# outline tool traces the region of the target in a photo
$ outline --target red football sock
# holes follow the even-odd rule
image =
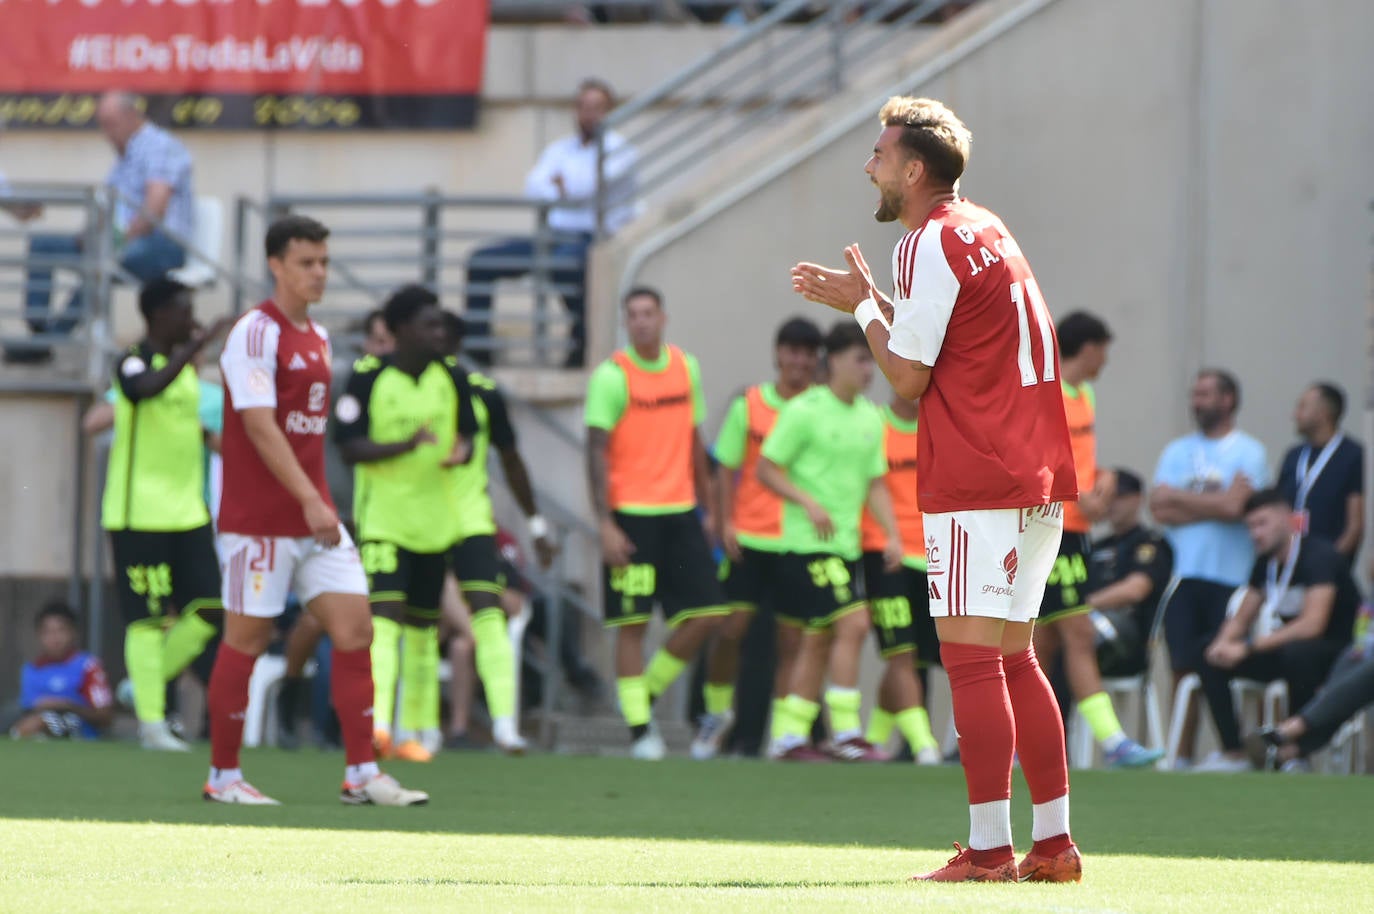
[[[356,651],[332,650],[331,695],[340,726],[347,764],[354,765],[376,761],[373,745],[373,715],[374,686],[372,677],[370,649],[364,648]]]
[[[954,719],[959,738],[960,757],[965,773],[970,805],[1009,799],[1011,795],[1011,775],[1016,736],[1016,729],[1002,666],[1002,657],[999,648],[945,642],[941,646],[941,658],[950,680]]]
[[[1064,730],[1059,707],[1052,689],[1039,665],[1032,647],[1024,651],[1003,657],[1007,688],[1015,718],[1016,752],[1034,804],[1043,804],[1064,796],[1069,789]]]
[[[222,769],[234,769],[240,766],[239,755],[242,744],[245,712],[248,704],[250,678],[257,658],[237,650],[224,643],[220,643],[208,686],[207,703],[210,723],[211,767]]]

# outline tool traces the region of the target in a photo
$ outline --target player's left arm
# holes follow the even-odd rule
[[[693,411],[692,452],[694,488],[703,523],[709,539],[718,539],[719,533],[717,525],[716,504],[711,477],[711,465],[700,428],[707,418],[704,391],[701,381],[699,363],[695,357],[689,354],[686,356],[690,382]]]
[[[866,499],[866,504],[883,531],[886,539],[884,554],[885,567],[890,571],[896,570],[900,565],[903,557],[903,546],[885,476],[877,476],[871,479]]]
[[[525,516],[541,568],[549,568],[558,549],[550,537],[548,523],[538,512],[535,495],[526,464],[518,447],[515,431],[504,398],[495,386],[481,394],[487,411],[492,446],[496,447],[504,477],[513,497]]]

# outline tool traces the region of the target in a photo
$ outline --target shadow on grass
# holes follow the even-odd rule
[[[9,787],[0,798],[0,817],[337,829],[375,829],[470,834],[727,841],[944,850],[967,835],[963,777],[958,767],[924,768],[900,764],[795,766],[749,761],[643,763],[617,758],[535,756],[519,759],[472,753],[443,754],[431,765],[389,765],[403,783],[431,791],[433,803],[420,809],[347,809],[336,800],[343,759],[337,754],[256,750],[244,753],[244,769],[257,787],[287,804],[279,808],[230,808],[200,800],[209,750],[183,755],[144,753],[131,744],[0,743],[0,766]],[[1084,852],[1159,856],[1367,862],[1374,839],[1374,777],[1215,776],[1091,771],[1073,773],[1073,830]],[[1030,811],[1024,783],[1017,774],[1013,815],[1019,844],[1029,844]]]
[[[891,879],[841,880],[795,880],[724,879],[720,880],[644,881],[614,881],[615,888],[675,889],[755,889],[762,890],[785,889],[856,888],[891,887],[895,882]],[[604,881],[589,881],[551,880],[543,882],[527,880],[516,882],[508,880],[445,878],[400,880],[378,879],[339,879],[336,884],[393,887],[518,887],[522,889],[539,888],[604,888],[609,884]]]

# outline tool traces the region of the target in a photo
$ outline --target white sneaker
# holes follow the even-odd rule
[[[1279,770],[1283,773],[1294,774],[1310,774],[1314,771],[1308,758],[1295,757],[1285,762]]]
[[[203,789],[202,795],[204,800],[228,804],[268,806],[280,806],[280,802],[261,793],[249,783],[243,780],[236,780],[220,790],[216,790],[207,783]]]
[[[643,736],[634,741],[631,750],[631,757],[635,759],[655,761],[664,759],[666,752],[666,746],[662,737],[656,728],[651,725],[650,730]]]
[[[700,720],[700,726],[691,746],[690,753],[694,760],[708,760],[717,756],[726,737],[734,724],[735,718],[733,710],[727,710],[717,714],[706,714]]]
[[[1250,771],[1251,767],[1248,759],[1243,757],[1238,759],[1230,757],[1218,750],[1211,753],[1201,762],[1190,770],[1200,773],[1237,773]]]
[[[423,805],[429,801],[429,795],[425,792],[403,788],[391,775],[380,773],[359,786],[345,782],[341,788],[340,801],[347,805],[369,805],[401,807]]]
[[[139,737],[141,747],[146,750],[176,752],[191,752],[191,747],[173,734],[166,720],[153,722],[139,722]]]
[[[507,755],[522,756],[528,748],[527,742],[520,734],[513,720],[509,718],[503,718],[494,722],[492,734],[494,743],[500,751]]]
[[[918,751],[915,758],[918,765],[929,766],[937,766],[943,764],[943,758],[938,746],[928,746]]]

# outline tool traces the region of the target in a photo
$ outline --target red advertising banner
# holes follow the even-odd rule
[[[144,96],[151,117],[169,126],[231,129],[446,128],[470,127],[475,123],[489,16],[488,0],[0,0],[0,119],[12,128],[55,128],[91,126],[98,94],[115,88]]]

